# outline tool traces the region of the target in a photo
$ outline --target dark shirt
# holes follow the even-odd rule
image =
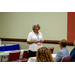
[[[72,62],[75,58],[75,48],[72,48],[74,49],[70,52],[71,60]]]

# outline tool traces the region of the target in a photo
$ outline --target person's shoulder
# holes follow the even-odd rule
[[[71,50],[75,50],[75,46],[74,48]]]
[[[71,52],[75,52],[75,47],[74,47]]]
[[[61,49],[58,53],[62,54],[63,50]]]
[[[65,47],[64,50],[67,51],[69,50]]]
[[[67,51],[68,52],[69,52],[67,48],[65,47],[59,51],[62,53],[63,53]]]
[[[40,32],[39,30],[39,34],[43,34]]]
[[[58,52],[61,53],[63,51],[61,50]]]

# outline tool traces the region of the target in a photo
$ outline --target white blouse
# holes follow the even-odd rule
[[[39,32],[38,37],[33,31],[29,33],[28,36],[27,41],[38,41],[42,40],[43,42],[43,37],[41,32]],[[37,51],[39,48],[43,47],[42,43],[39,43],[42,45],[38,45],[38,43],[33,43],[29,45],[29,50],[33,51]]]

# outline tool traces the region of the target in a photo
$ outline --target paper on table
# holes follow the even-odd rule
[[[51,54],[53,58],[55,58],[57,54]]]
[[[0,53],[6,52],[4,51],[0,51]]]

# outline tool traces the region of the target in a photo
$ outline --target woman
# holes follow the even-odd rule
[[[39,62],[55,62],[55,61],[52,57],[51,53],[49,49],[45,47],[41,47],[43,48],[39,48],[36,53],[36,61]]]
[[[39,48],[43,47],[42,43],[44,42],[43,37],[41,32],[39,32],[40,27],[39,24],[34,24],[32,28],[34,30],[28,34],[27,42],[29,45],[29,55],[30,57],[35,56],[36,56],[36,52]]]

